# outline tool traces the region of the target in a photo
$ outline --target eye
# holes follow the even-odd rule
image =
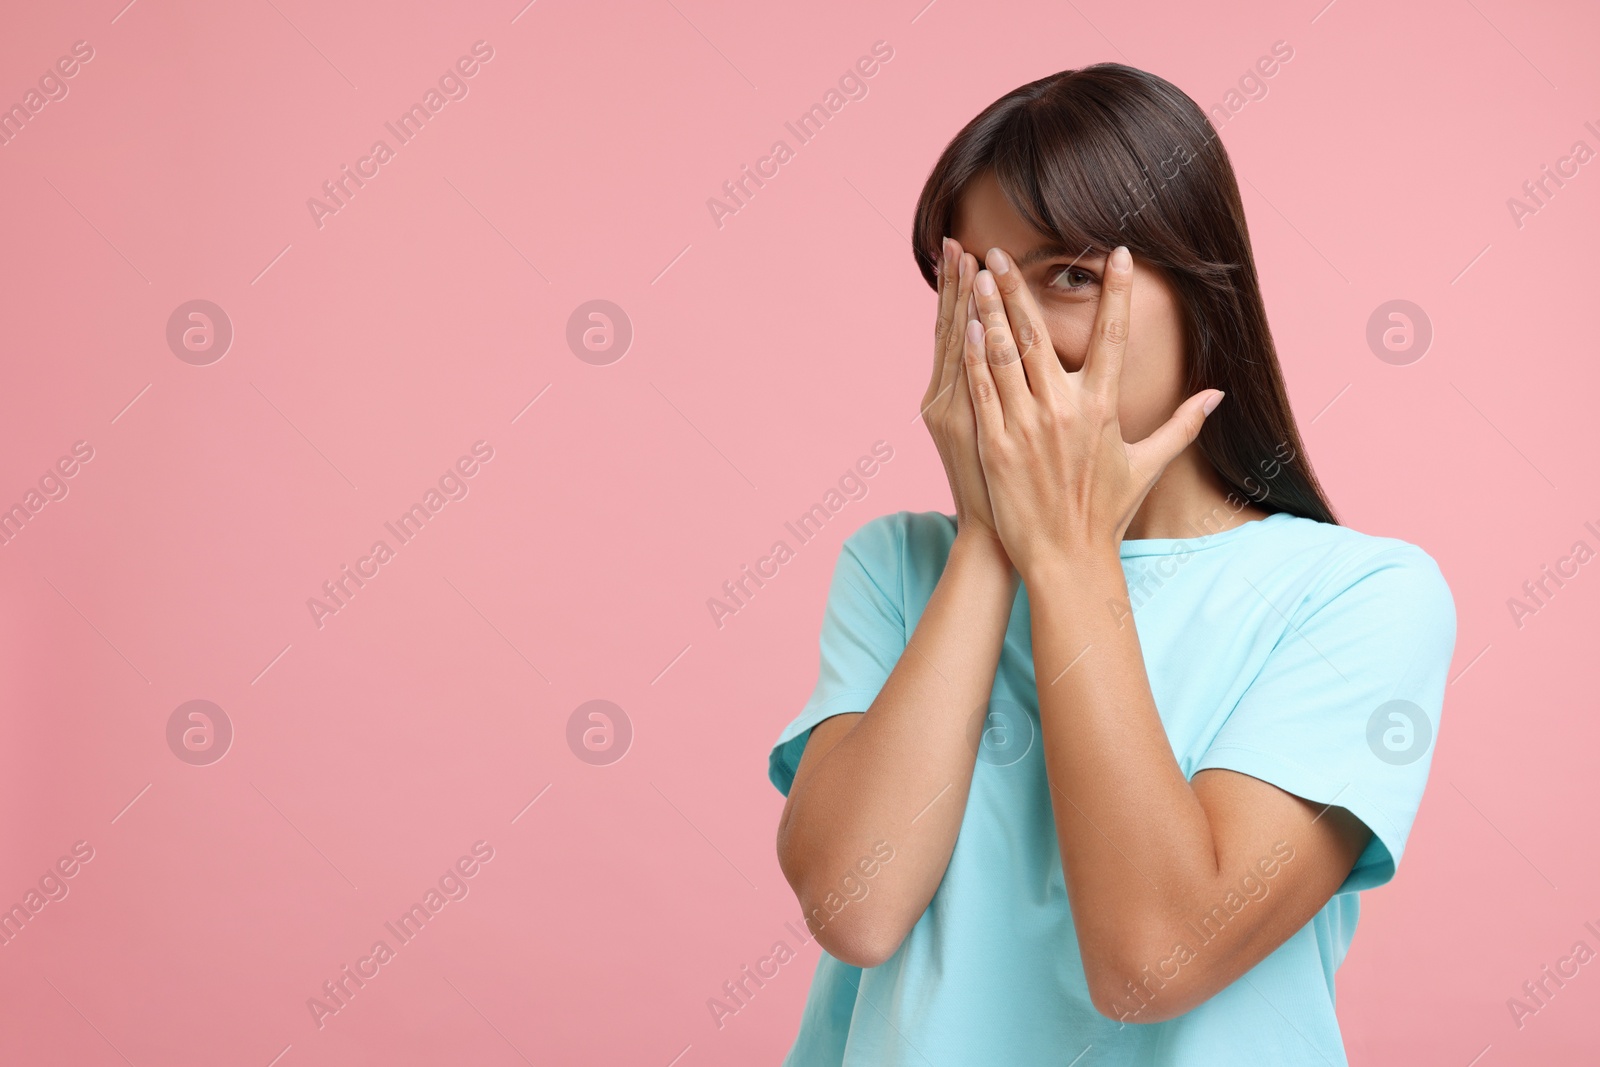
[[[1053,287],[1069,291],[1075,291],[1083,289],[1094,283],[1097,279],[1093,273],[1081,267],[1070,264],[1066,264],[1056,268],[1051,268],[1050,283]],[[1055,283],[1065,281],[1065,284],[1058,285]]]

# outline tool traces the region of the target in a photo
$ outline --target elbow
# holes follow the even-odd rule
[[[1136,994],[1136,986],[1123,976],[1125,972],[1121,968],[1085,955],[1083,961],[1086,982],[1092,1005],[1099,1014],[1111,1020],[1123,1023],[1134,1023],[1155,1021],[1149,1018],[1150,1006]]]
[[[1168,1021],[1182,1012],[1172,1010],[1160,995],[1151,995],[1126,978],[1102,983],[1094,982],[1090,983],[1090,997],[1095,1010],[1104,1017],[1123,1024],[1150,1024]]]
[[[1180,963],[1169,942],[1166,949],[1150,951],[1135,945],[1110,947],[1092,951],[1086,948],[1083,953],[1084,973],[1091,1001],[1097,1012],[1109,1019],[1126,1024],[1148,1024],[1168,1021],[1191,1009],[1193,992],[1180,969]]]
[[[792,879],[791,883],[809,931],[819,946],[831,956],[847,964],[863,969],[877,968],[895,955],[909,932],[910,924],[903,922],[884,908],[886,901],[877,894],[872,895],[872,907],[867,907],[867,897],[844,897],[828,886],[816,892],[802,879]]]
[[[859,914],[848,919],[843,914],[832,918],[818,928],[814,920],[807,920],[813,929],[813,935],[819,946],[831,956],[848,965],[863,969],[871,969],[882,965],[896,954],[904,940],[905,933],[886,929],[882,923],[874,921],[871,916]],[[807,915],[828,916],[827,909],[819,908],[807,910]]]
[[[919,915],[899,915],[891,897],[881,893],[867,893],[865,883],[857,883],[858,892],[841,892],[841,885],[822,880],[815,871],[834,866],[804,851],[791,826],[780,829],[778,844],[779,865],[800,906],[807,928],[821,949],[842,962],[863,969],[877,968],[896,954]]]

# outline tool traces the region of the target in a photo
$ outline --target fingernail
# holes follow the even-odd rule
[[[1203,412],[1208,415],[1216,408],[1226,394],[1220,391],[1215,393],[1204,402],[1202,406]]]
[[[1131,254],[1125,246],[1118,245],[1113,251],[1110,257],[1110,262],[1113,269],[1120,271],[1128,271],[1131,267]]]
[[[986,259],[987,266],[997,275],[1004,275],[1009,269],[1009,262],[1004,252],[998,248],[991,248],[987,254]]]
[[[977,314],[977,309],[975,297],[969,292],[969,300],[967,308],[967,318],[970,320],[976,320]]]
[[[941,257],[946,267],[954,266],[953,261],[951,241],[948,237],[943,237],[941,247]]]
[[[987,270],[983,270],[978,273],[976,281],[976,287],[979,293],[985,296],[992,296],[996,291],[996,286],[992,274]]]
[[[981,324],[977,319],[973,319],[968,322],[967,331],[967,338],[969,342],[975,345],[981,345],[984,340],[984,332]]]

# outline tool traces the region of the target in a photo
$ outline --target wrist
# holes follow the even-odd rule
[[[1122,574],[1120,545],[1082,543],[1069,545],[1052,545],[1047,550],[1033,553],[1024,561],[1019,561],[1017,566],[1024,583],[1031,588],[1046,587],[1075,575],[1080,577],[1088,573],[1100,572]]]
[[[958,531],[949,553],[949,565],[1007,576],[1015,584],[1020,578],[1002,544],[997,537],[981,533]]]

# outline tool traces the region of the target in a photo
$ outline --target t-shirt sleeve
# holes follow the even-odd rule
[[[1421,799],[1430,766],[1456,634],[1456,616],[1452,594],[1435,561],[1418,547],[1403,543],[1380,550],[1324,586],[1290,612],[1286,630],[1194,769],[1223,768],[1250,775],[1312,802],[1348,808],[1373,834],[1338,893],[1380,886],[1393,877]]]
[[[868,710],[906,648],[901,575],[905,513],[872,519],[844,541],[833,573],[820,635],[820,663],[817,683],[799,715],[783,729],[769,756],[769,779],[787,796],[812,727],[831,716]]]

